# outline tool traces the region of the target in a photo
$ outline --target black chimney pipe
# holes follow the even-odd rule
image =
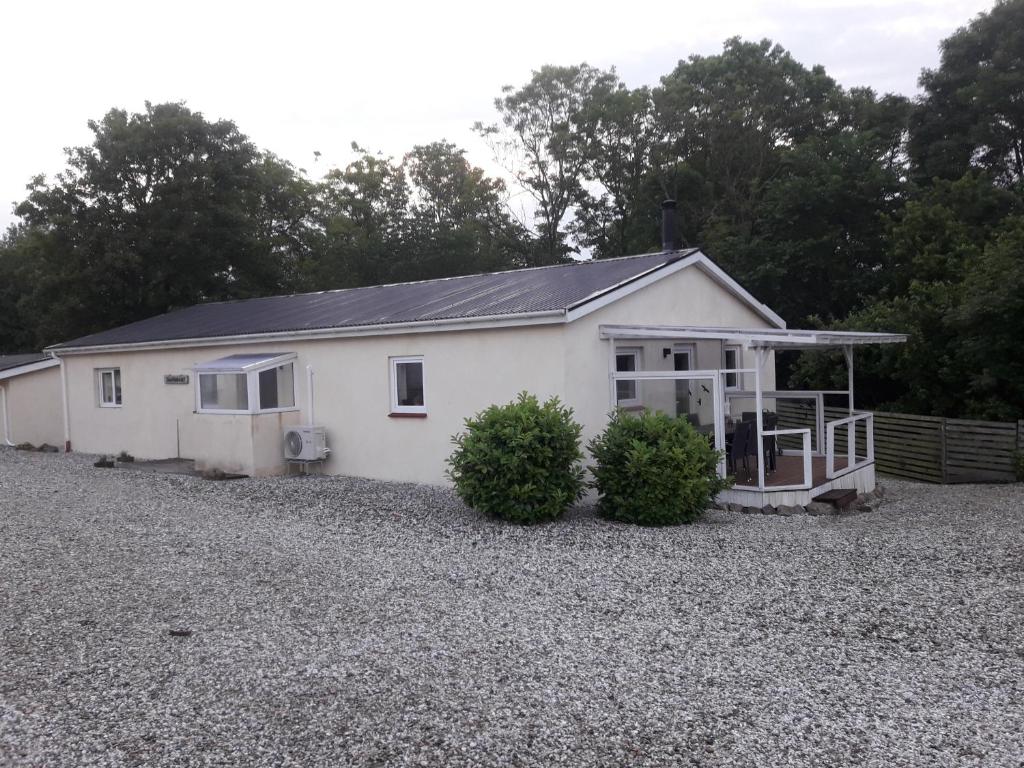
[[[662,204],[662,246],[664,251],[678,250],[678,234],[676,216],[676,201],[671,199],[665,199]]]

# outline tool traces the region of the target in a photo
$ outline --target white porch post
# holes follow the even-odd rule
[[[848,412],[849,416],[853,416],[854,412],[854,381],[853,348],[850,344],[843,347],[844,356],[846,360],[848,371]],[[853,467],[856,462],[856,421],[850,421],[847,430],[848,433],[847,438],[848,442],[847,451],[847,467]]]
[[[724,393],[725,387],[724,374],[719,371],[718,377],[712,380],[714,399],[713,415],[714,425],[715,450],[722,453],[718,466],[718,475],[724,479],[727,475],[727,463],[724,452],[725,446]]]
[[[768,355],[763,348],[756,348],[755,353],[755,399],[756,421],[756,436],[755,443],[758,471],[758,488],[763,491],[765,487],[765,470],[763,458],[763,396],[762,367]]]
[[[854,411],[854,374],[853,351],[853,347],[849,345],[843,347],[844,356],[846,360],[848,371],[848,403],[849,415],[853,415]]]
[[[609,336],[608,341],[609,348],[608,369],[609,391],[609,412],[613,412],[617,404],[616,391],[617,385],[613,375],[616,371],[615,337]]]

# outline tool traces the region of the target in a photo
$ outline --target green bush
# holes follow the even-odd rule
[[[599,509],[602,515],[615,520],[643,525],[668,525],[692,522],[705,510],[714,496],[729,485],[717,475],[719,455],[704,436],[694,430],[687,420],[646,412],[636,416],[621,410],[615,412],[605,431],[589,443],[589,448],[597,464],[592,469],[595,487],[599,493]]]
[[[562,406],[556,397],[541,405],[535,396],[522,392],[515,401],[503,406],[493,405],[465,422],[466,431],[453,437],[456,448],[448,460],[448,476],[453,480],[457,492],[466,504],[485,513],[516,523],[535,523],[555,519],[583,495],[585,489],[580,442],[581,427],[574,421],[571,409]]]

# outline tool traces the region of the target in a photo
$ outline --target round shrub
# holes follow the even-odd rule
[[[574,421],[571,409],[562,406],[556,397],[541,405],[535,396],[522,392],[514,402],[501,406],[493,405],[465,422],[466,431],[452,438],[456,448],[448,460],[448,475],[453,481],[458,494],[466,504],[485,513],[516,523],[536,523],[555,519],[583,495],[585,489],[580,442],[581,427]]]
[[[687,420],[646,412],[636,416],[620,410],[615,412],[605,431],[589,443],[589,448],[596,462],[591,470],[594,477],[593,485],[599,493],[599,512],[608,518],[643,525],[670,525],[695,521],[717,493],[728,486],[717,474],[719,455],[704,436],[694,430]]]

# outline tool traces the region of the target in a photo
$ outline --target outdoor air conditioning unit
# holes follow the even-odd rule
[[[330,452],[327,444],[325,427],[320,426],[297,426],[284,429],[284,456],[287,461],[320,461],[325,460]]]

